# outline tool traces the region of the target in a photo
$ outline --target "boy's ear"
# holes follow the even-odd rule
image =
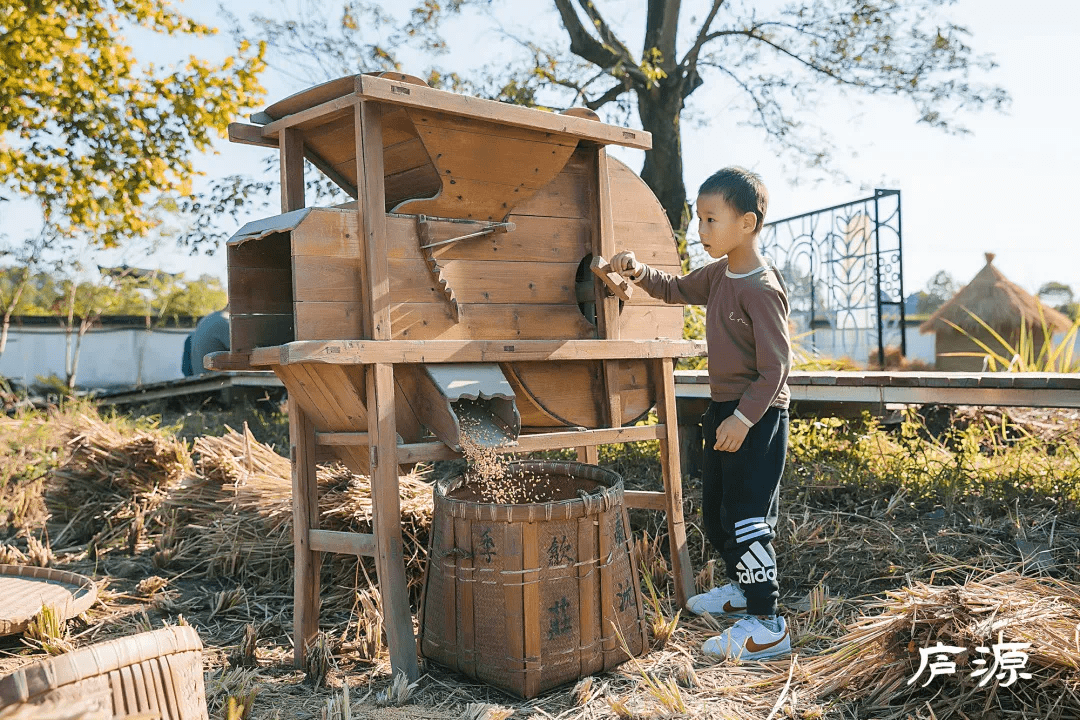
[[[744,232],[753,233],[757,230],[757,215],[753,212],[745,212],[742,217],[742,225]]]

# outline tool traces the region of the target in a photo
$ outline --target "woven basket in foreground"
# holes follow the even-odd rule
[[[76,705],[90,718],[104,712],[108,718],[159,717],[163,720],[208,720],[202,666],[202,644],[194,628],[185,626],[166,628],[97,644],[30,665],[0,679],[0,720],[12,717],[65,717],[57,713]],[[28,706],[36,708],[37,712],[28,714]]]

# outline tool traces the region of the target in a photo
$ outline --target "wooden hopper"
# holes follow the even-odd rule
[[[387,610],[388,641],[394,666],[415,678],[416,664],[402,570],[396,478],[401,465],[456,455],[463,411],[501,430],[518,451],[578,447],[580,459],[595,463],[598,444],[639,440],[661,440],[667,493],[626,492],[627,506],[667,510],[680,602],[692,587],[682,518],[677,442],[667,443],[666,417],[675,423],[672,367],[676,357],[701,354],[702,346],[682,341],[682,311],[638,292],[621,301],[591,269],[593,260],[628,248],[653,267],[680,272],[673,234],[663,209],[643,181],[622,163],[607,156],[606,145],[650,148],[649,133],[603,124],[586,112],[550,113],[434,90],[411,76],[388,74],[345,77],[285,98],[229,130],[232,141],[272,147],[281,151],[282,215],[246,225],[228,243],[232,352],[207,359],[210,369],[273,368],[288,389],[293,450],[296,548],[296,659],[317,629],[319,552],[374,554]],[[319,530],[314,470],[316,448],[333,453],[353,469],[372,477],[376,533],[344,537]],[[306,158],[355,199],[334,208],[305,208],[303,167]],[[451,391],[459,383],[501,387],[464,402]],[[631,426],[656,405],[661,424],[645,427]]]

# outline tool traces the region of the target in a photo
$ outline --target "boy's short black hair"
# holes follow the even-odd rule
[[[752,211],[757,217],[755,232],[761,231],[768,204],[768,192],[759,175],[741,167],[733,166],[719,170],[703,182],[698,191],[698,195],[721,195],[740,215]]]

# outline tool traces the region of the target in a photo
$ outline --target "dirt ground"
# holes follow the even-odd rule
[[[591,680],[591,688],[567,686],[526,703],[424,661],[421,680],[397,708],[377,699],[393,682],[384,645],[371,650],[370,626],[356,591],[368,588],[360,564],[325,569],[322,625],[329,653],[325,682],[315,687],[308,672],[293,667],[291,654],[291,584],[275,581],[272,587],[183,558],[219,554],[221,534],[202,540],[207,514],[180,528],[181,515],[146,511],[147,530],[133,540],[98,549],[85,542],[53,547],[53,566],[88,575],[98,583],[99,601],[83,616],[68,623],[67,640],[77,647],[177,622],[193,625],[202,637],[210,718],[224,718],[227,698],[249,699],[246,718],[328,718],[328,702],[340,707],[346,683],[354,718],[608,718],[699,717],[704,718],[1079,717],[1078,674],[1043,667],[1035,679],[1061,686],[1056,706],[1027,707],[1028,696],[1002,691],[984,695],[946,680],[928,688],[899,691],[886,708],[866,706],[858,697],[835,689],[825,694],[799,665],[829,652],[860,618],[880,612],[885,594],[921,586],[959,585],[1003,572],[1080,587],[1080,515],[1073,504],[1051,496],[1016,498],[1011,503],[971,493],[946,503],[914,495],[910,488],[883,483],[861,486],[834,480],[839,468],[820,458],[791,468],[784,488],[776,548],[780,564],[781,606],[795,634],[795,656],[768,663],[717,662],[700,653],[701,643],[731,621],[681,616],[673,634],[639,659]],[[661,590],[661,621],[674,618],[662,519],[643,510],[631,513],[641,567]],[[721,577],[699,527],[700,486],[691,480],[686,493],[689,545],[699,587],[705,589]],[[0,637],[0,674],[43,657],[20,636]],[[656,486],[648,454],[613,461],[631,486]],[[266,531],[264,561],[287,572],[291,554],[288,538]],[[1056,439],[1076,418],[1047,416],[1030,421],[1048,426]],[[10,527],[0,542],[25,549],[27,532]],[[670,679],[680,703],[649,689]],[[54,517],[44,524],[47,537],[57,537],[64,528]],[[256,638],[253,655],[243,656],[245,631]],[[450,464],[433,469],[423,481],[460,468]],[[950,696],[964,694],[966,704],[956,707]],[[845,658],[837,657],[832,667],[844,669]],[[230,518],[228,507],[214,522]],[[210,473],[197,463],[191,472]]]

